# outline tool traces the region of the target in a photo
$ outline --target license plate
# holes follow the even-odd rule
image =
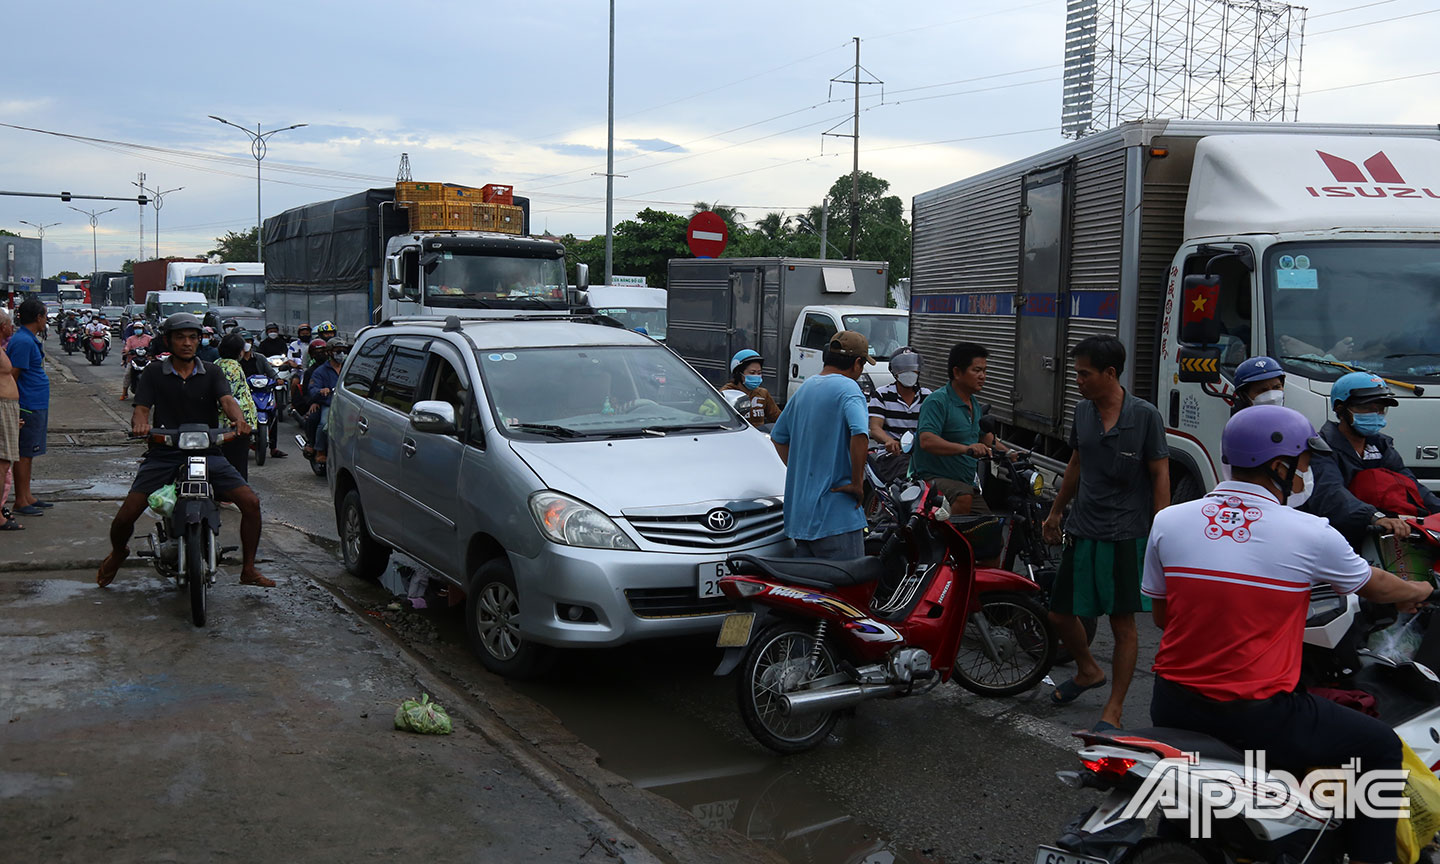
[[[1080,855],[1047,846],[1039,846],[1035,859],[1035,864],[1108,864],[1102,859]]]
[[[700,600],[724,596],[719,584],[720,578],[730,574],[724,561],[719,562],[709,562],[699,565],[698,572],[698,592]]]
[[[738,648],[748,645],[749,640],[755,617],[753,612],[735,613],[727,615],[723,623],[716,643],[717,647],[726,648]]]

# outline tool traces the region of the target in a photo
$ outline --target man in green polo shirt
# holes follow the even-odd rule
[[[948,359],[949,385],[934,391],[922,404],[918,422],[918,445],[911,454],[911,470],[914,476],[924,479],[945,496],[954,514],[984,515],[989,513],[983,498],[976,494],[977,459],[989,456],[995,443],[993,433],[981,432],[980,421],[987,407],[976,398],[986,381],[988,350],[976,343],[960,342],[951,349]],[[994,448],[1004,453],[1003,445]]]

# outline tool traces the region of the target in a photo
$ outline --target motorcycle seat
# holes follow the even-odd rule
[[[759,574],[779,581],[821,588],[844,587],[874,582],[882,576],[884,565],[879,557],[865,557],[849,560],[837,560],[814,558],[767,558],[740,554],[731,556],[728,560],[732,572],[740,574]]]
[[[1094,742],[1111,742],[1168,755],[1159,749],[1145,746],[1129,739],[1141,739],[1151,741],[1183,753],[1196,753],[1203,758],[1243,763],[1245,757],[1241,751],[1214,737],[1190,730],[1167,727],[1146,727],[1102,733],[1089,732],[1078,733],[1087,744]]]

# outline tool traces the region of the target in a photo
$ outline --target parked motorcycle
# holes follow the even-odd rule
[[[717,644],[726,651],[716,675],[739,669],[738,696],[742,718],[757,740],[780,753],[793,753],[813,748],[829,734],[842,710],[877,697],[921,694],[954,676],[963,687],[983,695],[1012,695],[1033,688],[1045,677],[1052,663],[1057,640],[1042,606],[1035,600],[1040,588],[1020,575],[992,569],[976,569],[969,543],[950,519],[942,496],[924,483],[911,483],[893,498],[901,519],[876,556],[849,561],[732,555],[727,564],[730,574],[719,579],[720,591],[737,602],[737,611],[725,618]]]
[[[256,408],[257,418],[252,444],[255,450],[257,465],[263,465],[274,443],[278,419],[276,389],[282,386],[266,375],[251,375],[246,379]]]
[[[220,557],[238,547],[217,547],[221,522],[214,489],[208,479],[207,451],[233,438],[234,430],[209,428],[203,424],[185,424],[176,429],[152,428],[149,434],[150,441],[193,454],[177,469],[174,481],[176,491],[175,503],[169,515],[156,521],[156,531],[146,536],[148,548],[139,551],[140,557],[150,558],[155,569],[162,577],[175,579],[179,588],[188,590],[192,623],[198,628],[205,625],[207,614],[207,588],[215,582]]]
[[[1104,801],[1072,820],[1054,846],[1041,846],[1035,861],[1074,864],[1199,864],[1206,862],[1322,862],[1336,864],[1343,860],[1343,827],[1338,820],[1307,816],[1303,810],[1290,816],[1217,816],[1209,839],[1191,838],[1187,822],[1160,821],[1158,833],[1147,836],[1147,820],[1120,816],[1164,758],[1198,757],[1179,781],[1187,784],[1191,802],[1205,800],[1204,783],[1218,783],[1234,791],[1236,803],[1277,804],[1294,795],[1304,808],[1307,791],[1290,787],[1272,776],[1247,779],[1244,754],[1220,740],[1193,731],[1165,728],[1143,728],[1105,733],[1076,732],[1085,746],[1077,753],[1085,770],[1058,772],[1057,777],[1073,788],[1091,788],[1105,793]],[[1440,681],[1427,665],[1387,659],[1363,647],[1371,634],[1395,622],[1394,606],[1370,604],[1354,595],[1337,595],[1329,585],[1312,586],[1304,639],[1302,682],[1307,686],[1362,691],[1374,697],[1379,715],[1427,766],[1440,764],[1440,738],[1433,730],[1440,727]],[[1440,648],[1421,644],[1421,654]],[[1440,600],[1440,591],[1435,591],[1428,602]]]
[[[84,339],[84,352],[86,357],[92,365],[101,365],[110,350],[111,341],[108,333],[102,334],[97,333],[86,335]]]

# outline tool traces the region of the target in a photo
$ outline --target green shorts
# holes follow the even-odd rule
[[[1150,603],[1141,593],[1140,587],[1147,538],[1117,541],[1104,541],[1085,538],[1072,538],[1064,548],[1058,573],[1051,592],[1050,607],[1052,611],[1086,617],[1149,611]]]

